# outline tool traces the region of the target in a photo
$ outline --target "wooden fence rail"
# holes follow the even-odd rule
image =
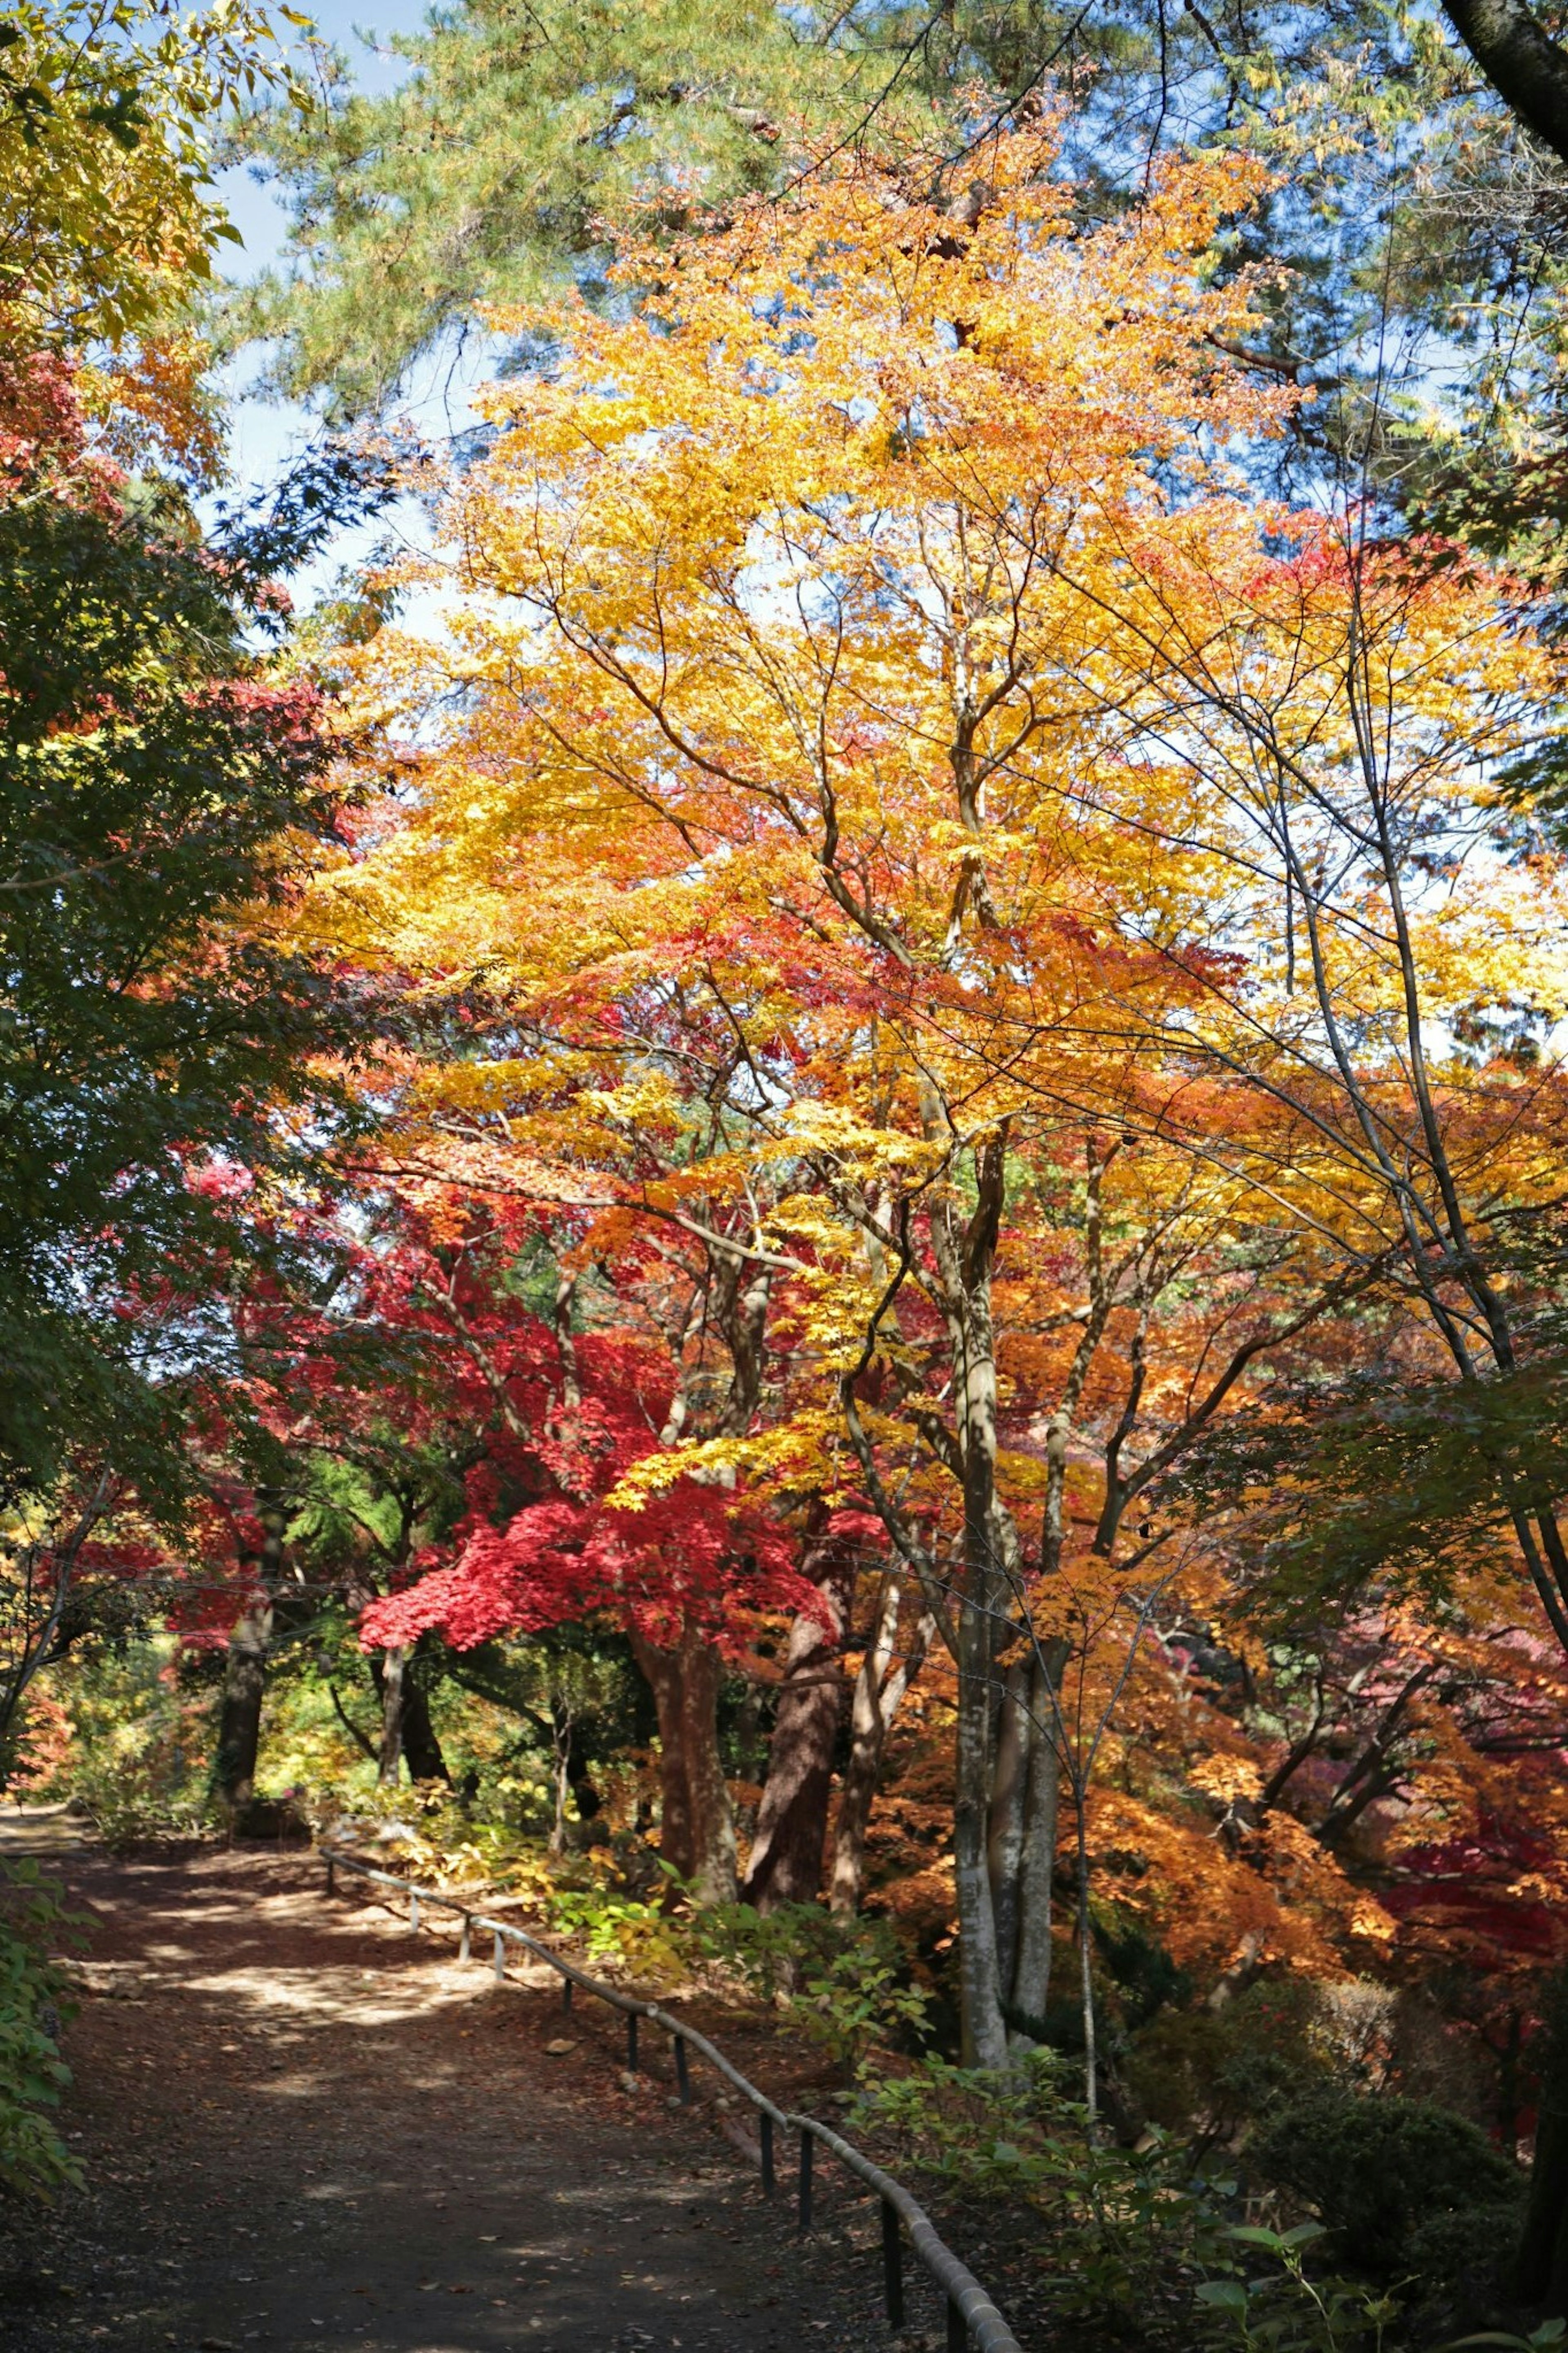
[[[492,1964],[497,1979],[504,1978],[507,1946],[519,1945],[562,1976],[563,2004],[570,2009],[574,1989],[580,1989],[625,2015],[627,2068],[638,2068],[638,2024],[645,2020],[671,2037],[679,2102],[690,2104],[689,2053],[695,2052],[748,2102],[758,2116],[763,2194],[772,2196],[775,2186],[775,2133],[798,2135],[798,2221],[803,2232],[812,2227],[813,2152],[818,2145],[876,2193],[880,2200],[885,2308],[890,2330],[903,2326],[903,2232],[946,2300],[948,2353],[1021,2353],[1017,2340],[981,2284],[946,2245],[911,2194],[828,2126],[809,2116],[783,2111],[737,2069],[709,2039],[651,2002],[624,1993],[586,1973],[534,1936],[512,1924],[489,1917],[456,1897],[376,1868],[341,1849],[322,1847],[328,1894],[335,1892],[335,1873],[342,1869],[395,1892],[407,1903],[410,1929],[420,1926],[422,1905],[437,1906],[461,1916],[461,1958],[471,1957],[473,1930],[492,1936]]]

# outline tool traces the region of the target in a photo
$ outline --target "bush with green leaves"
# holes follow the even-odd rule
[[[1119,2069],[1136,2109],[1167,2130],[1194,2133],[1202,2145],[1231,2142],[1243,2128],[1316,2084],[1328,2084],[1331,2063],[1316,2014],[1315,1989],[1299,1979],[1260,1979],[1219,2009],[1163,2010],[1136,2035]]]
[[[547,1904],[552,1925],[579,1937],[590,1963],[614,1963],[645,1984],[664,1990],[689,1976],[690,1953],[688,1924],[661,1903],[595,1882],[575,1886],[556,1882],[551,1888]]]
[[[74,1799],[86,1810],[102,1841],[112,1849],[152,1839],[196,1837],[210,1822],[209,1787],[214,1686],[201,1676],[202,1661],[187,1657],[173,1633],[159,1629],[119,1641],[89,1637],[53,1676],[73,1728],[70,1753],[57,1778],[37,1794]]]
[[[1048,2295],[1058,2317],[1151,2333],[1151,2315],[1187,2305],[1181,2284],[1206,2265],[1220,2266],[1233,2181],[1208,2179],[1193,2168],[1189,2151],[1155,2135],[1133,2150],[1096,2137],[1084,2109],[1063,2087],[1077,2081],[1077,2066],[1048,2050],[1036,2048],[1005,2072],[965,2070],[936,2057],[864,2086],[850,2123],[874,2137],[894,2169],[932,2175],[966,2203],[1026,2202],[1038,2214],[1048,2251]]]
[[[70,2076],[58,2051],[59,2022],[67,2009],[65,1977],[46,1948],[68,1924],[57,1883],[45,1878],[30,1860],[0,1865],[0,2192],[16,2197],[48,2197],[61,2186],[80,2181],[79,2168],[60,2137],[51,2116]]]
[[[1430,2103],[1324,2087],[1280,2107],[1256,2145],[1256,2161],[1268,2179],[1309,2202],[1326,2227],[1332,2257],[1349,2269],[1385,2284],[1419,2273],[1417,2237],[1435,2253],[1434,2233],[1445,2219],[1483,2209],[1506,2247],[1517,2232],[1524,2184],[1517,2168],[1468,2119]]]
[[[784,1904],[764,1914],[747,1905],[732,1904],[704,1909],[690,1923],[690,1943],[705,1960],[741,1978],[749,1991],[768,2001],[786,2000],[790,2028],[827,2053],[847,2076],[856,2075],[877,2047],[918,2047],[927,2037],[930,1998],[912,1979],[908,1957],[890,1924],[867,1915],[846,1921],[813,1905]]]

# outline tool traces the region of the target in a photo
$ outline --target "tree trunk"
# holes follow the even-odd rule
[[[863,1878],[865,1841],[877,1787],[886,1735],[909,1685],[919,1672],[936,1628],[932,1617],[923,1616],[902,1657],[895,1657],[901,1599],[900,1579],[891,1572],[884,1581],[875,1620],[856,1682],[851,1708],[851,1746],[839,1800],[830,1888],[831,1910],[840,1916],[851,1915],[858,1909]]]
[[[989,1607],[990,1581],[986,1577],[977,1596],[972,1573],[971,1589],[963,1597],[958,1626],[958,1701],[955,1740],[954,1871],[960,1925],[960,1987],[962,2008],[962,2063],[970,2068],[995,2069],[1005,2064],[1006,2042],[1000,2007],[995,1936],[986,1851],[991,1763],[990,1722],[994,1632]]]
[[[963,1319],[965,1359],[963,1405],[963,1573],[957,1627],[958,1697],[955,1735],[954,1873],[959,1914],[963,2063],[968,2067],[1000,2068],[1006,2058],[987,1852],[993,1762],[992,1724],[995,1665],[1007,1596],[995,1544],[996,1373],[990,1296],[991,1262],[1001,1198],[1004,1145],[999,1140],[976,1153],[977,1205],[963,1242]]]
[[[1052,1955],[1052,1884],[1058,1847],[1061,1764],[1057,1743],[1053,1697],[1068,1650],[1065,1639],[1058,1638],[1043,1643],[1030,1669],[1028,1699],[1029,1745],[1016,1904],[1016,1937],[1008,2002],[1011,2040],[1038,2042],[1048,2001]]]
[[[413,1781],[439,1780],[450,1784],[450,1772],[431,1719],[428,1694],[420,1682],[415,1662],[418,1658],[417,1647],[404,1673],[402,1746]]]
[[[1548,1981],[1542,2004],[1542,2026],[1530,2051],[1539,2076],[1534,2155],[1524,2225],[1516,2261],[1515,2295],[1525,2304],[1543,2308],[1548,2317],[1568,2313],[1568,1969]]]
[[[1024,1852],[1025,1818],[1034,1732],[1029,1717],[1030,1668],[1026,1661],[1009,1666],[1003,1679],[988,1822],[987,1860],[996,1948],[998,1981],[1005,2004],[1011,1994],[1017,1954],[1020,1884]]]
[[[378,1679],[383,1715],[383,1728],[378,1767],[378,1785],[384,1788],[395,1787],[398,1784],[404,1741],[405,1675],[405,1651],[402,1645],[393,1645],[385,1651]]]
[[[396,1787],[400,1759],[406,1758],[412,1781],[438,1779],[450,1784],[450,1773],[430,1717],[427,1697],[412,1666],[418,1646],[411,1655],[401,1646],[391,1646],[382,1659],[372,1659],[371,1670],[382,1707],[383,1729],[378,1776],[380,1787]]]
[[[654,1694],[660,1736],[661,1853],[703,1906],[734,1900],[737,1893],[736,1852],[732,1810],[717,1744],[717,1705],[723,1664],[713,1644],[689,1631],[675,1649],[658,1648],[633,1632],[633,1652]]]
[[[1514,115],[1562,160],[1568,163],[1568,52],[1551,36],[1522,0],[1443,0],[1444,9],[1475,60]]]
[[[814,1903],[820,1892],[831,1790],[833,1757],[845,1699],[845,1679],[837,1660],[853,1602],[855,1565],[843,1545],[828,1542],[814,1548],[802,1566],[818,1588],[818,1610],[797,1615],[791,1628],[769,1761],[744,1886],[744,1899],[764,1914],[783,1903]]]
[[[213,1778],[216,1789],[231,1818],[240,1817],[254,1799],[267,1662],[273,1623],[273,1597],[281,1569],[285,1520],[282,1504],[268,1500],[258,1512],[264,1533],[256,1586],[229,1641]]]
[[[1525,2305],[1545,2306],[1550,2316],[1568,2312],[1568,2116],[1545,2105],[1545,2094],[1538,2117],[1528,2205],[1518,2261],[1515,2291]]]
[[[987,1852],[991,1801],[995,1665],[1012,1604],[1003,1551],[1005,1521],[996,1495],[997,1384],[992,1300],[992,1276],[1005,1188],[1007,1134],[1005,1128],[973,1152],[974,1207],[965,1217],[955,1196],[933,1215],[930,1230],[959,1382],[957,1431],[963,1510],[963,1558],[952,1642],[958,1682],[955,1735],[953,1853],[958,1915],[963,2063],[967,2067],[1001,2068],[1006,2060]],[[942,1121],[933,1104],[927,1129],[940,1131]]]

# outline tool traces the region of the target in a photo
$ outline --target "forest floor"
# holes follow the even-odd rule
[[[447,1921],[419,1936],[356,1892],[328,1901],[320,1862],[300,1851],[204,1847],[109,1855],[62,1819],[0,1815],[0,1853],[43,1850],[81,1919],[79,2008],[64,2038],[74,2077],[62,2121],[86,2183],[41,2212],[0,2202],[0,2338],[9,2352],[219,2353],[858,2353],[884,2343],[877,2202],[818,2167],[817,2229],[800,2240],[786,2172],[772,2204],[720,2128],[735,2129],[704,2085],[692,2110],[675,2112],[666,2050],[647,2051],[647,2072],[626,2075],[620,2020],[581,1996],[569,2019],[545,1984],[497,1983],[480,1957],[462,1967]],[[944,2344],[934,2294],[910,2261],[907,2349]]]

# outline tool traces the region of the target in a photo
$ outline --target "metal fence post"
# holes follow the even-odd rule
[[[812,2134],[803,2129],[800,2135],[798,2202],[798,2229],[803,2234],[810,2232],[812,2221],[813,2160],[814,2146]]]
[[[562,2005],[563,2011],[570,2012],[573,2005],[573,1980],[569,1978],[563,1976],[562,1989]]]
[[[409,1925],[411,1932],[417,1932],[420,1922],[419,1897],[416,1892],[411,1891],[409,1898]]]
[[[678,2033],[673,2039],[673,2050],[679,2105],[690,2105],[690,2092],[688,2052],[685,2038]]]
[[[759,2111],[762,2190],[764,2198],[771,2198],[774,2192],[773,2133],[773,2117],[765,2111]]]
[[[967,2353],[969,2343],[968,2328],[961,2308],[957,2302],[950,2298],[947,2303],[947,2353]]]
[[[638,2014],[635,2011],[628,2011],[626,2021],[626,2064],[628,2072],[637,2073],[638,2065]]]
[[[462,1916],[461,1932],[459,1950],[459,1961],[468,1962],[471,1957],[471,1925],[470,1916],[465,1913]]]
[[[881,2208],[885,2306],[889,2331],[901,2329],[904,2320],[902,2244],[899,2212],[890,2200],[883,2199]]]
[[[493,1957],[493,1974],[498,1982],[505,1978],[505,1937],[498,1929],[494,1935]]]
[[[326,1889],[327,1896],[331,1897],[335,1892],[335,1869],[333,1857],[330,1854],[325,1857]]]

